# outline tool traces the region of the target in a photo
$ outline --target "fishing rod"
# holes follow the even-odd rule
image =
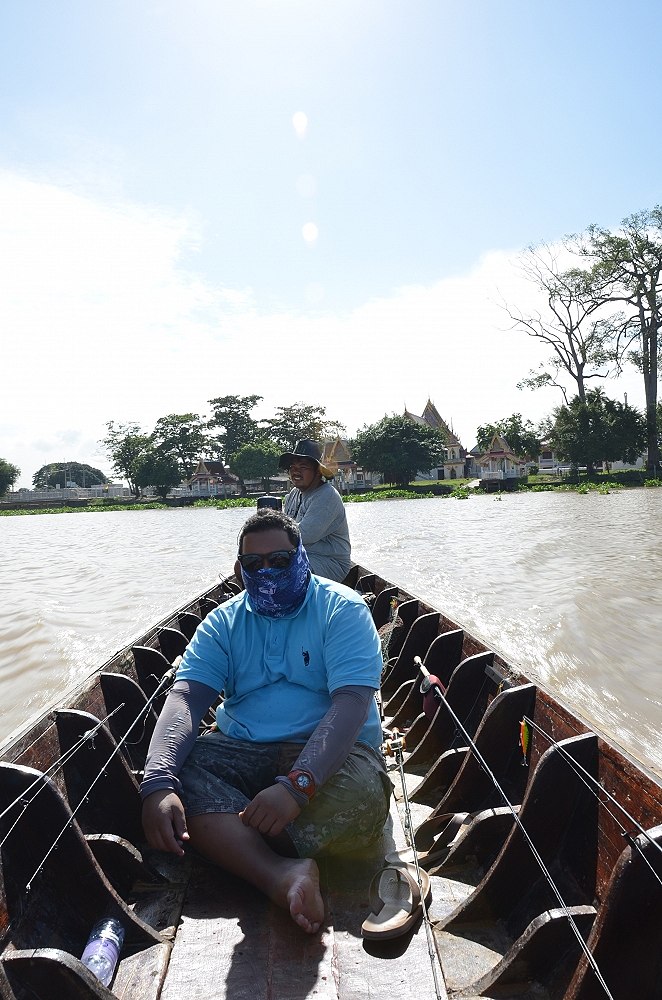
[[[449,703],[438,679],[431,675],[417,654],[414,658],[414,664],[422,675],[421,688],[425,687],[424,693],[433,692],[434,699],[444,702],[447,709],[478,762],[492,781],[512,815],[514,822],[518,827],[549,886],[564,912],[581,950],[595,975],[608,1000],[614,999],[593,955],[589,949],[568,907],[536,847],[521,821],[515,808],[512,804],[472,738]],[[404,766],[402,772],[404,777]]]
[[[77,814],[87,801],[92,790],[104,774],[106,768],[114,758],[121,752],[129,734],[142,716],[146,713],[163,690],[172,685],[181,657],[178,657],[163,675],[157,689],[142,707],[138,716],[121,739],[115,743],[109,756],[101,767],[77,805],[72,809],[69,816],[30,878],[26,882],[25,891],[29,893],[32,883],[44,866],[50,855],[56,848],[60,840],[76,818]],[[23,808],[21,816],[39,793],[46,785],[47,779],[46,775],[41,775],[31,786],[41,785],[30,799],[25,799],[24,795],[17,798],[12,805],[21,804]],[[83,735],[76,745],[75,749],[78,753],[85,743],[93,742],[95,734],[104,725],[106,720],[102,720]],[[20,818],[19,816],[8,832],[12,830]],[[110,715],[119,710],[119,706]],[[10,805],[3,815],[9,810]]]

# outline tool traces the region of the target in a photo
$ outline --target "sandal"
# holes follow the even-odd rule
[[[362,936],[367,939],[391,939],[407,933],[418,921],[422,913],[421,898],[428,899],[430,894],[430,881],[426,871],[420,870],[421,885],[418,883],[414,866],[406,864],[389,865],[377,873],[371,881],[369,898],[372,911],[362,924]]]

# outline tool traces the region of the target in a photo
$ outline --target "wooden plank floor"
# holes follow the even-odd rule
[[[424,925],[420,924],[407,936],[385,943],[364,942],[361,936],[361,924],[369,912],[368,891],[372,875],[382,867],[385,851],[406,846],[397,807],[393,800],[390,819],[381,844],[367,854],[322,861],[320,868],[328,918],[321,933],[310,937],[299,930],[285,912],[272,905],[260,892],[215,867],[195,862],[161,1000],[207,1000],[210,995],[222,1000],[339,1000],[419,1000],[436,997]]]

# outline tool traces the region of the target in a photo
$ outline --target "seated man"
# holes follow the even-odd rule
[[[264,510],[247,520],[240,534],[236,573],[242,576],[246,590],[208,614],[188,646],[152,738],[141,789],[145,833],[152,847],[182,855],[185,840],[220,866],[259,887],[274,903],[288,909],[293,920],[307,933],[316,933],[324,918],[315,854],[346,850],[379,838],[386,818],[391,787],[380,751],[382,732],[374,694],[379,684],[382,664],[379,639],[369,611],[362,599],[349,588],[312,575],[296,523],[279,512]],[[225,698],[216,713],[218,730],[195,739],[202,716],[221,691]]]
[[[338,492],[329,480],[333,478],[333,471],[322,464],[322,449],[318,443],[307,438],[297,443],[294,452],[280,455],[279,468],[287,469],[293,486],[285,501],[285,513],[297,521],[313,573],[341,583],[351,569],[351,548],[345,506]]]

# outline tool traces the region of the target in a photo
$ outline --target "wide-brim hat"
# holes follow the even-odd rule
[[[321,475],[328,479],[333,478],[335,471],[328,466],[324,465],[322,461],[322,447],[316,442],[309,439],[305,439],[298,442],[293,452],[281,454],[279,461],[279,468],[285,470],[289,468],[294,458],[306,458],[316,462],[319,467]]]

